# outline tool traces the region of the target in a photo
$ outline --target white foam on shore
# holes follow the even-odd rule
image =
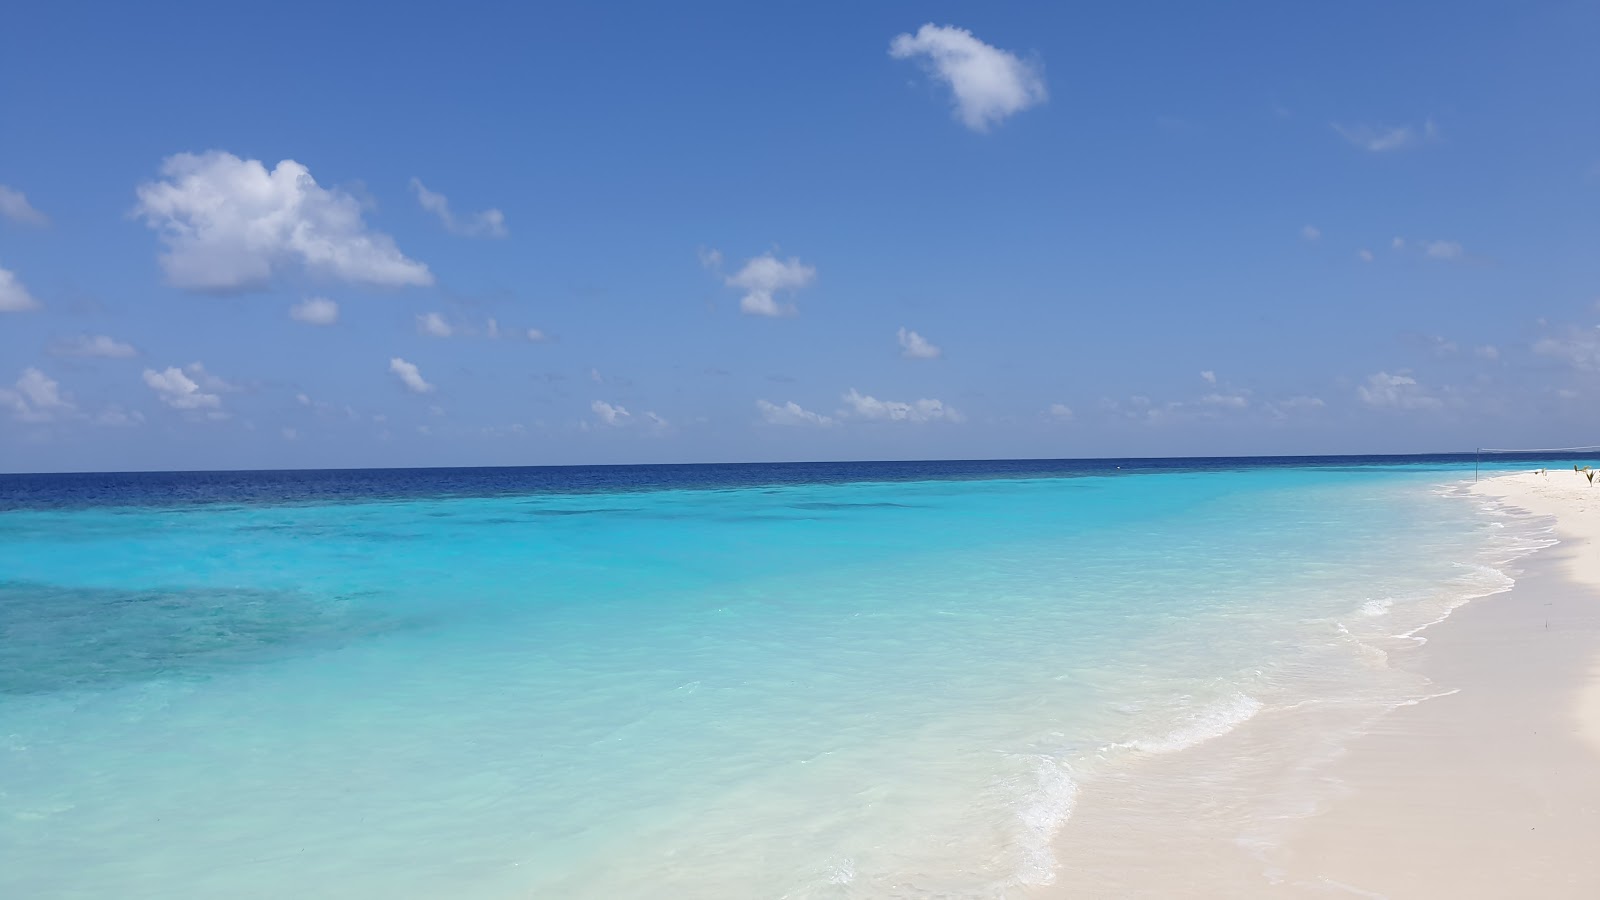
[[[1374,600],[1368,599],[1359,609],[1360,614],[1367,617],[1376,617],[1388,615],[1395,601],[1391,598],[1382,598]]]
[[[1188,722],[1156,740],[1136,740],[1118,745],[1145,753],[1156,754],[1180,751],[1223,735],[1252,718],[1264,708],[1260,701],[1240,692],[1204,708],[1192,716]]]
[[[1036,770],[1037,786],[1025,798],[1019,811],[1023,832],[1021,843],[1022,860],[1015,874],[1016,880],[1025,885],[1047,885],[1055,880],[1056,861],[1052,847],[1055,836],[1070,818],[1080,789],[1063,762],[1047,756],[1040,756]]]

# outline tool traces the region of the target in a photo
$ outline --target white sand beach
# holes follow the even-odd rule
[[[1424,632],[1426,642],[1389,655],[1389,664],[1428,676],[1436,696],[1380,716],[1331,758],[1302,753],[1315,722],[1298,713],[1265,716],[1188,752],[1153,761],[1125,785],[1087,791],[1058,845],[1061,875],[1041,896],[1339,896],[1401,898],[1600,897],[1600,648],[1600,490],[1569,469],[1488,477],[1472,488],[1481,497],[1553,519],[1559,543],[1513,563],[1514,589],[1470,602]],[[1285,800],[1290,794],[1312,798],[1299,806]]]

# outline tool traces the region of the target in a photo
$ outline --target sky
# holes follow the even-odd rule
[[[1600,6],[1594,3],[728,4],[97,4],[63,2],[10,8],[0,35],[0,471],[35,471],[1417,452],[1600,444]]]

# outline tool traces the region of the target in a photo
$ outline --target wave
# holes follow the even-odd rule
[[[1183,750],[1225,734],[1252,718],[1265,707],[1260,701],[1241,692],[1237,692],[1231,696],[1208,706],[1191,716],[1185,724],[1156,740],[1136,740],[1118,745],[1149,754],[1169,753]]]

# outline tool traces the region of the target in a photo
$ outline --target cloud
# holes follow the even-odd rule
[[[57,340],[50,345],[50,352],[54,355],[64,357],[99,358],[130,358],[137,355],[137,350],[131,345],[104,335],[89,335],[85,334]]]
[[[1213,385],[1217,384],[1217,378],[1215,372],[1211,370],[1205,370],[1200,372],[1200,377],[1207,383]]]
[[[699,247],[696,252],[700,265],[708,271],[718,271],[723,263],[723,254],[715,248]]]
[[[298,266],[317,276],[349,282],[388,286],[430,285],[435,280],[426,265],[403,255],[389,236],[367,230],[359,200],[345,192],[320,187],[304,165],[285,159],[270,171],[259,160],[245,160],[226,152],[213,151],[202,154],[179,153],[164,160],[161,180],[140,184],[134,212],[159,234],[167,249],[160,259],[169,282],[177,287],[204,292],[232,292],[265,287],[279,271]]]
[[[402,383],[409,390],[415,393],[423,394],[432,392],[436,387],[425,381],[416,365],[396,356],[390,360],[389,369]]]
[[[796,291],[810,284],[816,278],[816,269],[793,257],[786,261],[778,259],[770,252],[751,259],[735,274],[725,279],[726,284],[746,291],[740,302],[741,311],[750,315],[779,316],[793,315],[796,311],[792,304],[778,302],[773,295],[783,291]]]
[[[40,305],[11,271],[0,267],[0,312],[23,312],[37,309]]]
[[[0,407],[9,408],[15,420],[30,423],[44,423],[72,413],[77,407],[61,392],[59,384],[37,368],[29,367],[24,369],[12,388],[0,387]]]
[[[1025,62],[1015,55],[980,41],[968,30],[952,26],[936,26],[929,23],[921,26],[915,34],[899,34],[890,42],[889,55],[895,59],[919,58],[930,74],[950,87],[956,116],[970,130],[982,132],[1016,113],[1046,101],[1049,97],[1042,73],[1036,64]]]
[[[173,408],[183,410],[218,409],[222,402],[218,394],[204,391],[199,383],[182,369],[174,366],[160,372],[148,368],[143,371],[143,381],[154,391],[162,402]],[[204,374],[199,362],[188,368]]]
[[[1291,413],[1298,411],[1307,411],[1325,408],[1326,404],[1321,398],[1311,396],[1299,395],[1280,400],[1265,403],[1263,407],[1268,415],[1275,419],[1282,420],[1288,418]]]
[[[832,417],[804,409],[793,401],[789,401],[780,406],[763,399],[756,400],[756,406],[765,424],[781,426],[805,426],[830,427],[836,422]]]
[[[1053,403],[1047,409],[1046,414],[1049,418],[1063,422],[1072,420],[1074,416],[1073,410],[1069,407],[1060,403]]]
[[[530,328],[525,329],[524,336],[529,342],[538,343],[548,342],[549,338],[540,328]]]
[[[1423,139],[1431,140],[1437,137],[1437,129],[1431,119],[1426,121],[1420,130],[1409,125],[1393,126],[1382,126],[1366,125],[1344,126],[1336,123],[1331,126],[1340,136],[1353,145],[1372,153],[1385,153],[1414,146]]]
[[[913,359],[932,359],[940,357],[942,353],[941,348],[928,341],[916,332],[902,327],[898,330],[897,336],[903,357]]]
[[[423,209],[437,216],[448,232],[468,237],[504,238],[508,235],[502,211],[493,208],[468,215],[464,220],[458,220],[451,210],[446,196],[427,189],[418,178],[413,177],[409,183]]]
[[[128,427],[140,425],[146,420],[142,412],[124,410],[118,407],[110,407],[92,417],[91,422],[96,425],[108,427]]]
[[[1534,352],[1540,355],[1547,356],[1563,361],[1574,368],[1586,371],[1600,371],[1600,329],[1569,329],[1563,336],[1542,338],[1533,345]]]
[[[900,421],[916,423],[944,421],[955,423],[963,422],[964,418],[959,412],[937,399],[920,399],[913,402],[887,401],[860,394],[853,388],[843,396],[846,407],[839,412],[841,416],[847,415],[870,421]]]
[[[24,193],[4,185],[0,185],[0,217],[17,224],[39,227],[47,226],[50,221],[48,217],[31,205]]]
[[[1489,361],[1498,361],[1500,357],[1500,352],[1498,348],[1492,345],[1482,345],[1475,348],[1473,352],[1480,358]]]
[[[1445,260],[1456,260],[1463,257],[1463,248],[1461,244],[1453,241],[1436,240],[1424,243],[1424,252],[1427,258]]]
[[[1370,249],[1361,249],[1356,253],[1359,259],[1364,262],[1369,263],[1374,261],[1374,255]]]
[[[1319,228],[1313,225],[1307,224],[1301,230],[1301,235],[1305,240],[1314,242],[1320,240],[1322,234]]]
[[[1410,410],[1439,408],[1443,403],[1431,394],[1413,378],[1407,375],[1380,372],[1369,376],[1366,382],[1357,387],[1358,394],[1363,403],[1373,408],[1404,409]]]
[[[1247,397],[1236,394],[1228,394],[1212,393],[1204,396],[1199,400],[1202,405],[1233,409],[1242,409],[1250,405]]]
[[[631,415],[627,409],[619,405],[613,405],[596,399],[591,405],[591,409],[598,418],[605,424],[609,426],[620,426],[625,424],[631,419]]]
[[[1402,250],[1406,247],[1406,242],[1404,238],[1396,235],[1391,242],[1391,248],[1397,251]]]
[[[336,324],[338,317],[338,304],[331,300],[319,297],[312,297],[290,307],[289,314],[291,319],[308,324],[322,326]]]
[[[423,315],[417,315],[416,320],[418,334],[446,339],[456,333],[457,329],[445,321],[441,315],[435,312],[430,312]]]

